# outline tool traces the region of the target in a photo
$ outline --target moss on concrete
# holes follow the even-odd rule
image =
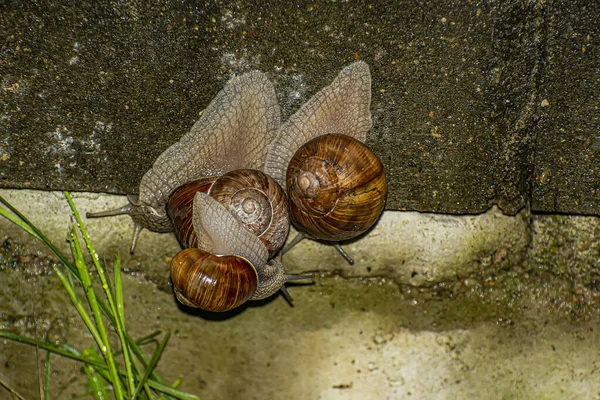
[[[535,298],[521,281],[518,295],[499,278],[484,280],[470,279],[426,289],[395,285],[383,279],[344,279],[334,276],[318,276],[314,285],[290,288],[296,304],[291,309],[281,296],[261,304],[256,303],[230,314],[216,316],[177,307],[173,296],[134,276],[125,276],[127,323],[133,335],[140,336],[157,329],[171,330],[174,334],[160,364],[160,372],[169,382],[183,375],[183,389],[196,393],[202,398],[259,399],[268,397],[275,399],[334,398],[339,395],[350,399],[408,397],[434,399],[440,397],[501,399],[508,398],[545,398],[549,399],[580,398],[600,384],[593,368],[600,363],[597,354],[588,350],[599,345],[596,332],[600,327],[597,311],[574,323],[559,310]],[[41,276],[38,280],[26,284],[28,295],[1,292],[0,304],[11,303],[29,312],[27,317],[10,312],[0,315],[0,326],[25,334],[51,338],[79,346],[91,345],[91,339],[85,335],[65,302],[43,299],[57,291],[58,283],[54,276]],[[35,397],[37,392],[36,349],[4,342],[0,346],[0,370],[14,388],[27,397]],[[62,398],[71,398],[84,392],[83,376],[74,363],[53,358],[52,393]],[[20,270],[0,270],[3,282],[16,282],[24,278]]]

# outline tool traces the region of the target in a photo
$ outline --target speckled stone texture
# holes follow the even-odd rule
[[[373,77],[373,131],[368,143],[386,165],[391,183],[387,209],[458,213],[482,212],[496,204],[506,213],[515,214],[531,200],[534,210],[598,214],[597,132],[599,111],[595,101],[599,96],[597,3],[581,1],[447,2],[318,2],[291,7],[288,2],[250,3],[217,1],[202,3],[102,1],[68,6],[50,2],[10,2],[3,8],[0,27],[3,40],[0,62],[2,113],[0,120],[0,186],[133,193],[156,157],[189,130],[200,113],[231,76],[254,69],[263,70],[275,84],[284,120],[353,60],[359,59],[369,63]]]

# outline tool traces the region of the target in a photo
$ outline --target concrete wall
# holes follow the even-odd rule
[[[0,66],[3,107],[0,123],[0,185],[4,187],[98,191],[118,193],[136,193],[139,179],[156,157],[189,129],[199,114],[230,76],[257,68],[273,79],[285,119],[347,64],[359,58],[372,66],[374,131],[369,142],[386,166],[390,180],[389,209],[455,213],[480,213],[495,205],[511,215],[530,203],[535,211],[598,214],[598,203],[599,90],[598,51],[600,33],[595,17],[600,11],[598,2],[516,1],[474,2],[313,2],[292,6],[286,2],[255,3],[251,2],[159,3],[102,1],[76,7],[50,2],[12,2],[3,9],[2,25],[5,41]]]

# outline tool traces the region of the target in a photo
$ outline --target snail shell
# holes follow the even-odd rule
[[[197,247],[196,233],[193,228],[192,219],[193,212],[192,203],[196,192],[206,192],[234,216],[238,222],[255,234],[265,245],[269,252],[269,257],[274,256],[283,245],[288,234],[290,221],[288,212],[287,197],[284,191],[274,179],[257,170],[242,169],[229,172],[219,177],[209,177],[188,183],[177,189],[170,197],[167,204],[167,213],[175,228],[175,234],[183,247]]]
[[[285,252],[305,237],[318,238],[335,242],[355,237],[373,225],[383,209],[387,193],[385,173],[381,163],[363,143],[372,124],[370,111],[371,95],[371,78],[368,65],[363,62],[356,62],[344,68],[330,84],[318,92],[282,125],[268,151],[265,168],[266,172],[274,177],[285,189],[290,197],[291,219],[301,233],[281,252]],[[339,243],[334,243],[335,248],[352,264],[353,260],[344,252]]]
[[[173,259],[171,263],[171,277],[177,299],[183,304],[193,307],[197,307],[208,311],[219,312],[226,311],[241,305],[254,295],[258,281],[258,275],[252,264],[242,257],[230,255],[222,256],[214,255],[198,248],[189,248],[181,251]]]
[[[332,134],[316,137],[305,144],[294,154],[287,171],[287,183],[292,221],[302,231],[315,238],[331,241],[340,241],[354,238],[367,230],[376,222],[384,208],[387,192],[387,185],[385,171],[382,163],[374,153],[361,142],[346,135]]]
[[[330,84],[317,93],[309,100],[281,126],[274,140],[269,147],[266,159],[264,171],[278,181],[286,190],[286,175],[289,163],[299,148],[307,142],[319,136],[330,134],[343,134],[354,138],[362,142],[366,141],[366,135],[372,124],[370,111],[371,95],[371,78],[368,65],[363,62],[356,62],[344,68]]]
[[[167,214],[173,226],[175,235],[177,239],[183,248],[191,248],[197,246],[196,235],[193,228],[192,220],[193,208],[192,206],[194,197],[197,192],[207,192],[218,177],[215,176],[202,178],[185,184],[176,189],[174,193],[169,198],[167,205]]]

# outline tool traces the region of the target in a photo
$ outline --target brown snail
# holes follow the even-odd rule
[[[215,98],[189,132],[159,156],[153,166],[142,178],[138,195],[128,196],[129,204],[115,210],[87,214],[88,218],[127,214],[134,220],[134,233],[130,250],[134,252],[139,233],[144,228],[158,232],[174,231],[183,247],[195,246],[197,250],[185,250],[174,258],[171,269],[176,295],[181,302],[213,311],[223,311],[241,304],[238,300],[266,298],[280,289],[291,300],[283,285],[286,281],[310,277],[286,275],[279,259],[268,261],[283,245],[289,229],[289,220],[286,195],[277,182],[262,173],[268,145],[272,140],[280,122],[280,112],[272,85],[262,73],[256,71],[231,79]],[[200,271],[198,265],[209,265],[208,259],[222,262],[221,267],[209,266],[207,274]],[[198,285],[212,283],[221,277],[225,283],[204,291]],[[239,289],[240,293],[232,294],[232,287]],[[221,301],[223,296],[233,298],[225,302]],[[212,299],[216,304],[205,303],[207,298]],[[192,262],[191,257],[205,261]]]
[[[290,199],[291,220],[301,233],[281,252],[286,251],[305,237],[335,242],[336,248],[352,265],[353,261],[337,242],[354,238],[367,230],[376,222],[383,210],[387,195],[387,184],[384,166],[374,153],[363,143],[371,126],[370,104],[371,96],[371,80],[368,65],[362,62],[357,62],[343,69],[330,85],[324,88],[303,105],[280,129],[268,152],[265,170],[286,188]]]
[[[140,231],[145,228],[157,232],[172,232],[174,228],[167,214],[166,205],[170,196],[181,186],[202,179],[212,179],[234,170],[241,169],[263,170],[268,145],[272,140],[280,124],[280,112],[273,86],[263,73],[254,71],[231,79],[207,107],[188,133],[159,156],[150,170],[145,173],[140,182],[139,195],[128,195],[129,203],[119,209],[86,214],[91,218],[125,214],[130,215],[134,222],[134,232],[130,251],[134,252]]]
[[[268,260],[268,249],[257,236],[238,221],[236,217],[214,199],[205,193],[197,192],[193,200],[193,216],[192,221],[198,248],[187,248],[178,253],[171,262],[171,276],[176,296],[181,303],[209,311],[226,311],[236,307],[249,300],[257,300],[269,297],[280,289],[290,301],[284,285],[287,281],[311,278],[313,276],[285,274],[279,258]]]
[[[219,177],[207,177],[187,183],[177,188],[169,198],[166,206],[167,214],[174,228],[175,235],[183,247],[197,247],[196,233],[193,228],[192,220],[194,212],[192,202],[197,192],[205,192],[227,209],[237,220],[263,242],[269,252],[269,257],[273,257],[281,249],[289,231],[289,224],[288,203],[286,194],[275,180],[258,170],[246,169],[239,169],[227,173]]]

